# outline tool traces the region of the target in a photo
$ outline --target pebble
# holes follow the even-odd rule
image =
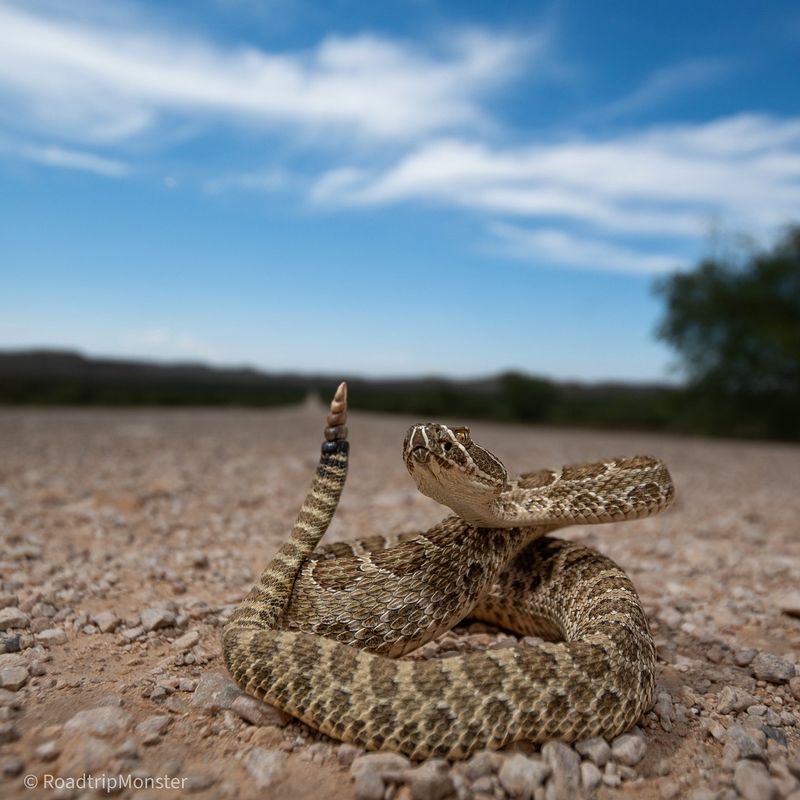
[[[193,708],[212,714],[218,711],[231,708],[235,700],[243,694],[236,684],[226,675],[217,672],[209,672],[202,675],[192,696],[191,704]]]
[[[383,800],[384,794],[384,783],[380,775],[376,772],[369,770],[363,770],[354,775],[354,791],[356,800]]]
[[[403,771],[410,768],[410,761],[403,755],[396,753],[386,751],[382,752],[367,753],[354,759],[350,768],[350,773],[354,778],[360,771],[371,771],[381,775],[387,773],[391,773]]]
[[[493,753],[486,751],[481,751],[471,757],[464,766],[464,773],[469,780],[474,781],[482,777],[493,774],[494,766]]]
[[[547,787],[547,800],[571,800],[577,796],[580,790],[580,756],[570,747],[558,741],[549,741],[542,746],[542,755],[553,772]]]
[[[734,761],[740,759],[761,758],[763,754],[763,748],[757,739],[747,731],[741,725],[735,724],[728,728],[725,735],[725,747],[723,753],[723,757],[728,761]]]
[[[800,676],[796,676],[791,678],[789,682],[790,692],[791,690],[792,695],[796,700],[800,700]]]
[[[128,729],[132,721],[131,715],[119,707],[108,705],[80,711],[67,721],[63,728],[66,733],[86,734],[99,737],[109,737],[114,736]]]
[[[341,743],[336,750],[336,755],[338,763],[343,766],[347,767],[351,766],[354,760],[363,753],[363,749],[348,743]]]
[[[758,702],[752,695],[738,688],[730,686],[725,686],[719,693],[716,698],[717,710],[720,714],[727,714],[742,711]]]
[[[12,593],[4,592],[0,592],[0,609],[5,608],[11,606],[19,606],[19,600],[17,595]]]
[[[779,595],[776,600],[776,604],[780,611],[787,615],[795,617],[800,617],[800,591],[794,590]]]
[[[174,626],[176,621],[176,616],[174,612],[164,607],[152,607],[144,610],[141,614],[141,625],[145,631],[149,631]]]
[[[29,670],[27,666],[9,666],[0,668],[0,688],[7,690],[11,692],[15,692],[26,684],[29,678]]]
[[[745,760],[737,762],[734,773],[734,786],[744,800],[776,800],[778,795],[777,788],[772,782],[764,765],[756,761]]]
[[[60,755],[61,749],[55,741],[48,741],[37,746],[35,750],[35,755],[39,760],[48,762],[54,760]]]
[[[241,718],[253,725],[260,726],[285,726],[290,718],[281,711],[246,694],[239,694],[230,705],[231,710],[238,714]]]
[[[675,718],[675,711],[671,695],[667,692],[662,691],[658,693],[656,701],[654,705],[653,710],[659,718],[660,726],[667,732],[671,732],[672,728],[672,724]]]
[[[599,786],[602,781],[602,774],[599,768],[591,761],[583,761],[581,764],[581,783],[585,792],[590,794]]]
[[[613,740],[611,747],[611,756],[613,760],[621,764],[632,767],[639,763],[644,758],[647,748],[645,740],[642,736],[631,734],[623,734]]]
[[[737,666],[744,667],[749,666],[758,652],[756,650],[748,648],[741,648],[734,651],[734,662]]]
[[[64,644],[67,640],[67,636],[63,629],[59,628],[48,628],[37,633],[35,638],[37,642],[47,647]]]
[[[795,676],[796,670],[794,664],[773,654],[767,653],[759,653],[753,660],[750,666],[756,678],[776,684],[787,683]]]
[[[189,773],[184,776],[184,789],[189,793],[195,793],[204,791],[214,785],[218,779],[214,776],[207,773]]]
[[[575,750],[582,756],[589,759],[599,767],[604,767],[611,757],[611,748],[604,738],[594,737],[576,743]]]
[[[156,744],[161,740],[161,736],[166,732],[172,721],[172,717],[168,715],[154,715],[149,717],[137,725],[135,730],[136,734],[143,744],[148,745]]]
[[[176,650],[185,651],[189,650],[197,644],[200,638],[199,631],[195,629],[191,629],[173,642],[173,646]]]
[[[412,800],[443,800],[454,793],[454,784],[446,761],[437,761],[433,760],[423,763],[418,767],[406,773],[406,777],[410,790]]]
[[[515,754],[505,760],[500,769],[498,775],[499,782],[511,798],[522,798],[526,800],[532,796],[536,788],[542,785],[551,773],[552,767],[539,759],[530,758],[520,754]]]
[[[9,721],[0,723],[0,744],[10,743],[16,741],[20,738],[20,734],[14,723]]]
[[[103,633],[113,632],[119,625],[121,621],[115,613],[107,609],[92,616],[92,620],[99,630]]]
[[[12,777],[21,774],[25,766],[24,762],[18,758],[12,758],[3,762],[2,768],[2,772],[5,776]]]
[[[17,607],[13,606],[0,608],[0,630],[8,630],[14,628],[27,628],[30,623],[30,618]]]
[[[245,760],[245,767],[255,783],[256,788],[265,789],[281,778],[285,771],[285,763],[286,757],[283,752],[275,750],[268,750],[258,747],[250,751]]]

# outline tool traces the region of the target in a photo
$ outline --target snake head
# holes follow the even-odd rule
[[[406,467],[422,493],[449,507],[462,518],[477,525],[488,524],[490,505],[507,486],[507,471],[502,462],[489,451],[472,441],[469,428],[462,426],[449,427],[438,423],[412,425],[407,433],[403,445],[403,456]]]

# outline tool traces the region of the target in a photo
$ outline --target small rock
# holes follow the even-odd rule
[[[230,705],[231,710],[238,714],[244,720],[256,726],[284,726],[290,718],[281,711],[246,694],[239,694]]]
[[[795,676],[796,670],[794,664],[773,654],[767,653],[759,653],[753,660],[750,666],[756,678],[760,680],[764,680],[776,684],[787,683]]]
[[[63,629],[59,628],[48,628],[36,634],[36,638],[37,642],[47,647],[59,645],[66,643],[67,637]]]
[[[206,713],[214,713],[220,710],[230,709],[234,701],[243,694],[233,681],[224,674],[216,672],[210,672],[202,675],[193,694],[191,702],[192,707],[202,710]]]
[[[548,784],[547,800],[570,800],[578,795],[580,788],[580,756],[570,747],[558,741],[549,741],[543,745],[541,752],[543,757],[552,770],[552,776]]]
[[[139,739],[146,745],[154,744],[160,741],[161,737],[166,731],[172,721],[172,717],[168,715],[154,715],[149,717],[137,725],[135,731]]]
[[[354,777],[360,772],[365,770],[374,772],[380,775],[402,771],[410,768],[410,762],[406,757],[396,753],[388,752],[376,752],[365,754],[354,759],[350,768],[350,774]]]
[[[679,797],[681,790],[680,785],[673,781],[669,781],[662,784],[660,788],[660,795],[663,800],[674,800]]]
[[[35,753],[37,759],[48,762],[54,760],[59,756],[61,749],[55,741],[49,741],[37,746]]]
[[[411,794],[413,800],[443,800],[454,793],[454,785],[446,762],[428,761],[417,768],[407,773],[407,778]]]
[[[707,732],[711,736],[716,740],[722,742],[725,737],[726,729],[719,721],[709,717],[706,717],[701,720],[701,725]]]
[[[643,737],[631,734],[624,734],[614,739],[611,748],[611,755],[613,760],[621,764],[632,767],[639,763],[643,758],[646,752],[647,746]]]
[[[526,800],[532,796],[534,792],[547,778],[551,772],[551,766],[538,759],[529,758],[521,754],[515,754],[506,759],[499,770],[498,777],[500,783],[508,794],[513,798],[522,798]]]
[[[672,724],[675,718],[675,712],[673,702],[669,693],[663,691],[658,693],[656,702],[653,709],[659,719],[662,728],[667,732],[671,732],[672,728]]]
[[[174,641],[173,646],[176,650],[185,651],[190,649],[196,645],[199,641],[200,636],[198,630],[192,629]]]
[[[14,606],[11,606],[0,609],[0,630],[7,630],[15,628],[27,628],[30,623],[30,618],[18,608]]]
[[[94,615],[92,617],[93,622],[102,633],[107,633],[112,632],[117,628],[120,623],[120,619],[114,612],[107,610]]]
[[[724,755],[728,761],[753,758],[757,759],[762,757],[763,753],[763,749],[761,745],[754,736],[749,733],[740,725],[736,724],[728,728],[725,735],[725,746]]]
[[[769,725],[764,725],[761,729],[769,741],[770,739],[783,747],[787,747],[787,741],[782,728]]]
[[[746,800],[775,800],[778,795],[777,788],[772,782],[764,765],[758,762],[745,760],[737,762],[734,773],[734,785],[741,796]]]
[[[253,779],[257,788],[263,789],[268,787],[281,778],[285,770],[285,754],[280,751],[272,750],[267,750],[258,747],[251,750],[245,760],[245,766],[248,772]]]
[[[188,773],[184,778],[183,788],[189,793],[202,792],[209,788],[216,783],[217,778],[207,773]]]
[[[141,615],[141,625],[145,631],[150,631],[173,626],[176,620],[176,616],[174,612],[164,607],[152,607],[144,610]]]
[[[775,603],[782,613],[795,617],[800,617],[800,591],[795,590],[787,592],[778,596]]]
[[[77,733],[100,737],[111,737],[128,729],[132,720],[131,715],[118,707],[106,705],[78,712],[64,726],[64,732],[69,733]]]
[[[13,777],[21,774],[25,766],[24,762],[18,758],[12,758],[2,763],[2,774],[9,777]]]
[[[16,741],[20,738],[20,734],[13,722],[4,722],[0,724],[0,744],[10,743]]]
[[[585,761],[581,763],[581,781],[583,788],[586,793],[591,793],[599,786],[602,781],[602,774],[599,768],[591,761]]]
[[[725,686],[718,694],[716,700],[718,713],[723,714],[728,714],[745,710],[748,707],[757,703],[757,699],[748,693],[738,688],[730,686]]]
[[[758,652],[756,650],[748,648],[739,648],[734,651],[734,660],[735,664],[741,667],[749,666]]]
[[[0,608],[5,608],[9,606],[19,606],[19,600],[17,595],[12,593],[0,592]]]
[[[347,767],[351,766],[354,760],[363,753],[363,749],[348,743],[343,743],[338,746],[336,753],[337,760],[340,765]]]
[[[796,676],[791,678],[789,682],[790,692],[791,690],[792,695],[796,700],[800,700],[800,676]]]
[[[16,691],[26,684],[29,678],[29,671],[27,666],[10,666],[8,667],[0,668],[0,688],[13,692]]]
[[[494,767],[492,753],[488,751],[481,751],[472,756],[468,762],[466,762],[464,769],[466,777],[472,782],[482,777],[493,773]]]
[[[145,632],[143,627],[139,625],[140,626],[129,627],[123,628],[119,630],[119,635],[123,641],[131,642],[142,636]]]
[[[384,794],[384,783],[380,775],[376,772],[368,769],[364,769],[356,774],[354,778],[354,791],[356,800],[383,800]]]
[[[582,756],[589,759],[599,767],[604,767],[611,757],[611,749],[605,739],[598,737],[594,737],[580,742],[576,743],[575,750]]]

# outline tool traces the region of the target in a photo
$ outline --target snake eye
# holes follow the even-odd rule
[[[453,432],[456,438],[460,443],[465,444],[469,441],[470,433],[469,428],[465,426],[461,426],[453,429]]]
[[[452,443],[448,441],[447,441],[443,443],[443,447],[444,451],[449,452],[452,447]]]

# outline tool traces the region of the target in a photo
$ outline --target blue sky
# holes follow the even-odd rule
[[[671,375],[672,355],[653,335],[663,307],[651,288],[656,277],[686,268],[739,233],[764,243],[800,214],[800,10],[795,2],[438,2],[427,0],[382,3],[233,0],[138,2],[0,0],[0,348],[50,346],[101,354],[253,365],[267,369],[374,375],[483,375],[511,367],[559,378],[661,380]]]

